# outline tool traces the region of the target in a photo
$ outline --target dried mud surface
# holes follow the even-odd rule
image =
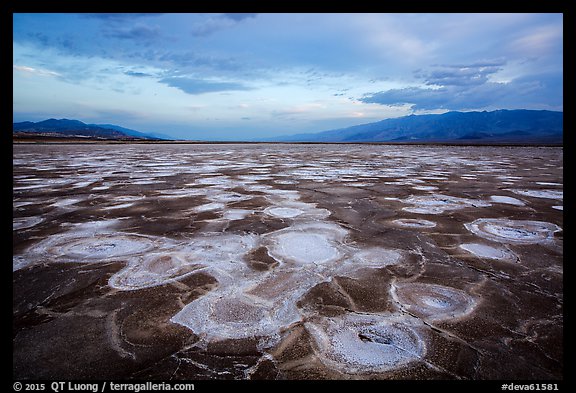
[[[127,145],[15,145],[13,159],[13,379],[534,379],[563,379],[563,148],[537,147],[477,147],[265,144]]]

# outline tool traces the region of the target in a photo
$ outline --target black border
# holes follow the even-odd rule
[[[478,2],[421,1],[417,3],[409,1],[397,2],[367,1],[341,2],[318,1],[313,2],[231,1],[208,2],[164,0],[160,2],[124,2],[105,0],[93,2],[82,2],[77,0],[29,1],[2,1],[1,25],[2,31],[4,74],[8,78],[9,57],[7,53],[12,47],[8,40],[11,36],[12,14],[24,12],[42,13],[65,12],[148,12],[240,12],[316,12],[320,13],[341,12],[429,12],[468,13],[472,12],[487,13],[499,12],[564,13],[564,69],[569,71],[564,74],[564,107],[568,108],[564,117],[564,147],[568,153],[565,173],[572,174],[571,168],[573,164],[571,153],[574,145],[574,92],[576,85],[574,78],[575,67],[574,60],[575,15],[572,11],[574,3],[570,0],[522,1],[502,1],[486,0]],[[435,391],[464,393],[464,389],[479,389],[483,392],[501,392],[503,384],[523,384],[550,383],[558,385],[558,391],[564,391],[575,382],[573,342],[570,332],[574,326],[572,314],[573,302],[570,283],[572,267],[569,253],[565,255],[564,276],[565,309],[564,314],[564,380],[556,381],[505,380],[473,381],[444,380],[440,381],[427,380],[423,381],[404,380],[400,381],[377,380],[267,381],[189,381],[195,384],[195,392],[204,392],[215,389],[227,389],[257,391],[268,391],[277,387],[303,389],[430,389]],[[3,150],[1,168],[12,168],[12,142],[7,125],[2,136],[7,139],[2,144]],[[570,181],[565,188],[567,195],[564,202],[566,212],[573,211],[572,187]],[[7,391],[15,391],[14,382],[44,384],[48,393],[51,381],[17,381],[12,379]],[[2,192],[6,209],[12,205],[12,192],[10,187],[10,192]],[[565,220],[564,234],[569,237],[571,233],[570,220]],[[7,184],[12,184],[11,171],[4,170]],[[3,122],[13,119],[13,114],[3,113]],[[153,381],[174,384],[186,381]],[[11,230],[7,219],[3,224],[7,231]],[[98,382],[101,386],[104,381],[71,381],[76,382]],[[13,83],[4,84],[13,90]],[[4,285],[6,293],[11,286]],[[139,384],[147,381],[131,381]],[[11,295],[3,297],[12,299]]]

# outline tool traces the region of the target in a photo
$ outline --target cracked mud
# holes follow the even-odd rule
[[[13,159],[13,378],[18,379],[390,379],[561,379],[563,375],[563,185],[562,148],[239,144],[159,145],[15,145]]]

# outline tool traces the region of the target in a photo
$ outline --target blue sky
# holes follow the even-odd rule
[[[180,139],[237,140],[328,130],[412,114],[441,113],[451,110],[538,109],[563,110],[563,14],[280,14],[13,14],[13,121],[38,121],[53,117],[76,119],[89,123],[110,123],[146,132],[160,132]]]

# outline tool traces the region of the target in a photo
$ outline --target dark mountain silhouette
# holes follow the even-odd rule
[[[35,123],[27,121],[17,123],[13,123],[13,135],[20,137],[30,137],[73,138],[80,138],[104,140],[157,140],[162,139],[152,135],[128,129],[118,126],[107,124],[103,125],[89,124],[84,123],[78,120],[62,119],[49,119]]]
[[[563,112],[559,112],[540,110],[498,110],[489,112],[448,112],[443,114],[413,115],[354,126],[346,128],[310,134],[301,134],[274,138],[273,141],[300,142],[403,142],[426,143],[434,142],[445,143],[541,143],[562,144],[563,132]]]
[[[110,124],[91,124],[91,125],[103,128],[115,130],[119,131],[131,136],[138,137],[156,139],[166,139],[168,140],[173,139],[169,136],[164,134],[158,133],[152,132],[154,133],[145,133],[138,131],[119,126]]]

